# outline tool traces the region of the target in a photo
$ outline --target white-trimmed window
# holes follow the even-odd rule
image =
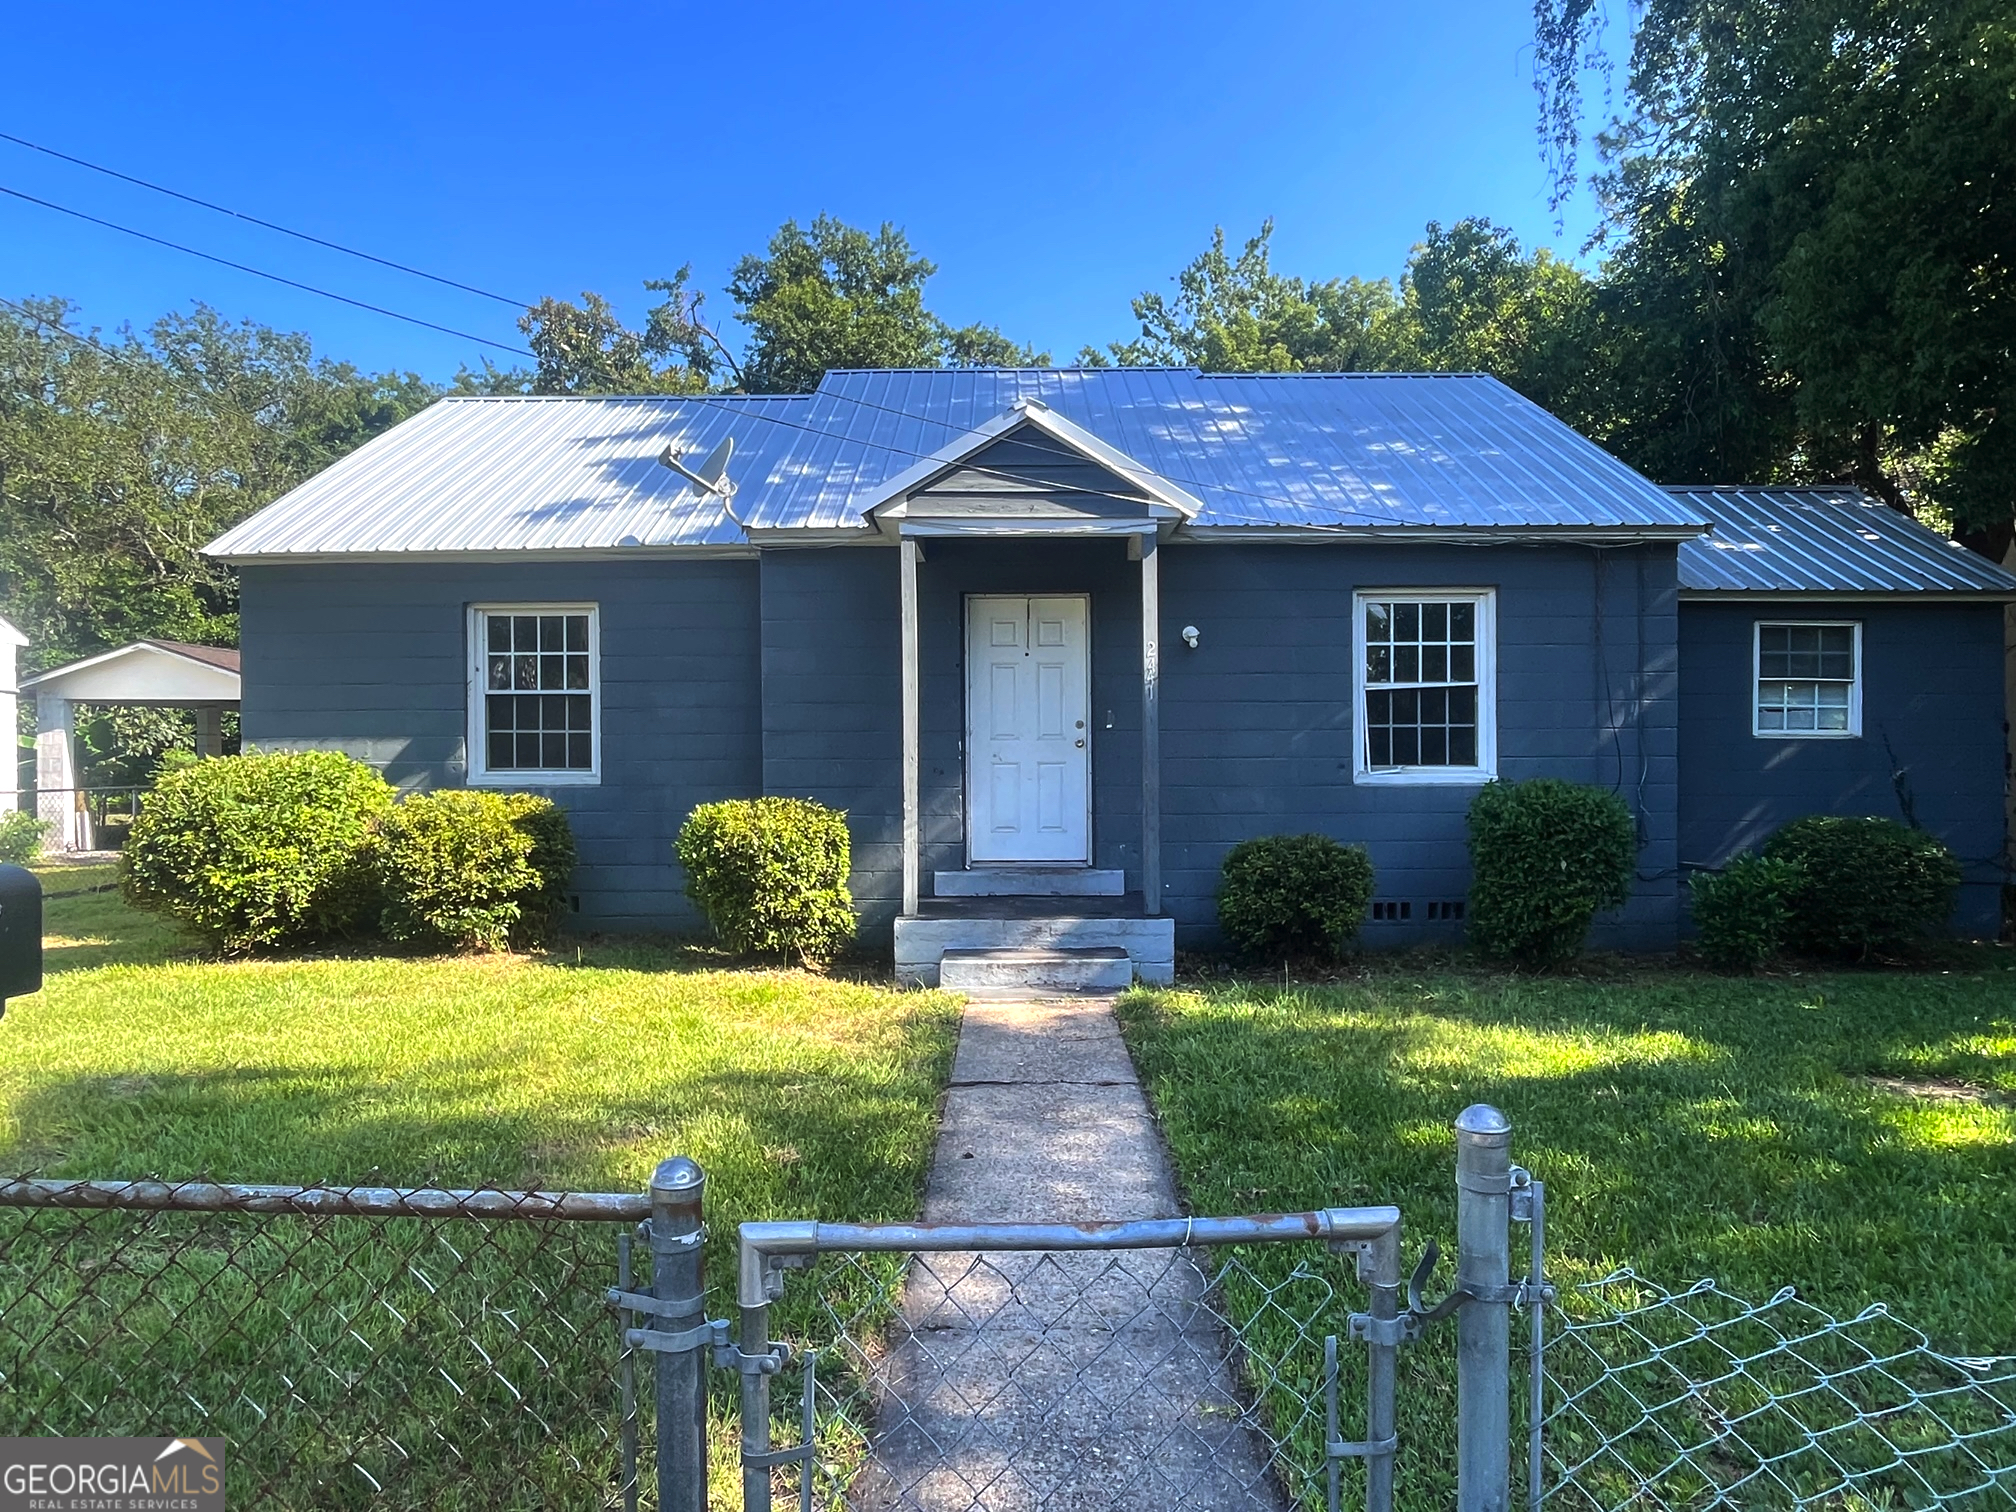
[[[1859,622],[1758,622],[1755,627],[1753,675],[1753,735],[1769,738],[1855,737],[1861,734],[1861,626]]]
[[[540,785],[596,783],[600,777],[599,615],[594,604],[474,605],[470,611],[469,781],[477,783]]]
[[[1489,589],[1363,590],[1354,595],[1356,628],[1357,774],[1360,781],[1410,783],[1471,783],[1489,781],[1495,774],[1495,594]]]

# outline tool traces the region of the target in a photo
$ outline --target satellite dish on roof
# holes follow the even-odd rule
[[[735,490],[734,482],[727,477],[727,465],[733,453],[733,439],[731,435],[723,439],[697,468],[687,467],[677,447],[668,445],[659,456],[660,463],[683,477],[702,495],[711,494],[720,499],[724,511],[739,528],[746,529],[730,503]]]

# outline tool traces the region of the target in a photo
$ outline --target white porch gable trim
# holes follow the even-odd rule
[[[862,501],[862,515],[871,519],[896,511],[909,495],[943,473],[961,465],[1007,433],[1024,425],[1037,429],[1079,455],[1123,477],[1140,489],[1151,503],[1166,507],[1184,522],[1193,518],[1204,508],[1200,499],[1035,399],[1024,399],[888,480]]]
[[[922,883],[922,749],[919,572],[926,559],[926,542],[906,529],[899,534],[899,623],[902,738],[901,761],[901,814],[902,916],[918,915]],[[1160,542],[1153,527],[1129,531],[1129,557],[1140,564],[1141,668],[1141,873],[1145,917],[1161,915],[1161,812],[1159,687],[1160,665]],[[1096,860],[1096,838],[1088,828],[1088,860]],[[1019,534],[1041,536],[1025,527]],[[972,802],[970,790],[963,801]]]

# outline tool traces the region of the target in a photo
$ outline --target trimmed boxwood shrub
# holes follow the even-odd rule
[[[1539,969],[1560,964],[1579,954],[1596,912],[1622,906],[1630,894],[1638,849],[1634,820],[1623,800],[1607,790],[1549,778],[1514,783],[1494,782],[1480,790],[1468,812],[1469,847],[1473,865],[1468,931],[1475,944],[1489,955]]]
[[[1698,873],[1690,880],[1690,909],[1697,927],[1699,951],[1708,962],[1726,971],[1754,972],[1773,961],[1784,947],[1792,920],[1792,901],[1805,880],[1803,868],[1793,861],[1747,853],[1733,860],[1719,873]]]
[[[374,769],[338,752],[245,754],[205,760],[164,775],[143,803],[124,850],[123,887],[129,903],[174,917],[231,954],[349,933],[375,916],[379,896],[374,852],[380,826],[393,808],[394,791]]]
[[[0,816],[0,863],[25,864],[38,856],[50,826],[32,813],[16,810]]]
[[[533,794],[469,790],[443,790],[406,796],[384,823],[378,863],[384,898],[381,920],[389,938],[455,948],[493,950],[541,943],[551,927],[576,858],[567,816],[550,800]]]
[[[1945,928],[1962,875],[1957,861],[1946,847],[1929,835],[1885,818],[1810,816],[1784,825],[1765,842],[1763,854],[1798,866],[1805,874],[1791,900],[1791,945],[1811,954],[1861,959],[1874,955],[1906,953]]]
[[[845,814],[808,799],[765,797],[705,804],[691,811],[676,840],[676,857],[687,873],[686,894],[702,909],[722,943],[739,954],[794,955],[807,962],[827,961],[852,940],[856,923],[847,883],[852,854]]]
[[[1306,954],[1333,957],[1355,936],[1374,891],[1374,872],[1366,851],[1319,834],[1261,836],[1235,845],[1223,860],[1218,901],[1219,922],[1229,942],[1244,955],[1273,961]]]

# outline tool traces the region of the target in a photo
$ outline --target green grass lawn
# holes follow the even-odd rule
[[[732,971],[706,952],[659,943],[570,943],[545,957],[433,958],[357,955],[228,963],[200,958],[173,929],[94,888],[111,879],[76,870],[46,876],[46,986],[0,1018],[0,1171],[60,1176],[641,1190],[659,1159],[690,1154],[709,1172],[710,1276],[716,1289],[732,1288],[734,1224],[754,1217],[909,1218],[917,1212],[957,1022],[954,1000],[788,971]],[[613,1471],[614,1329],[599,1292],[613,1281],[613,1226],[426,1226],[419,1221],[73,1218],[41,1214],[0,1237],[0,1432],[224,1432],[277,1504],[336,1505],[372,1500],[358,1465],[389,1487],[379,1505],[591,1504]],[[15,1341],[60,1315],[60,1340],[25,1360]],[[192,1424],[182,1390],[217,1415]]]
[[[1932,973],[1847,972],[1741,980],[1677,970],[1602,965],[1565,978],[1510,978],[1438,963],[1383,962],[1342,983],[1312,988],[1246,984],[1130,994],[1121,1017],[1193,1212],[1222,1213],[1395,1201],[1406,1214],[1409,1263],[1431,1235],[1453,1250],[1452,1118],[1473,1101],[1497,1104],[1514,1122],[1514,1158],[1547,1182],[1551,1273],[1563,1284],[1595,1279],[1624,1264],[1676,1288],[1708,1275],[1759,1302],[1784,1284],[1838,1315],[1884,1300],[1946,1348],[1971,1354],[2016,1350],[2016,951],[1983,947]],[[1403,1477],[1424,1507],[1448,1492],[1452,1340],[1443,1336],[1403,1356]],[[1278,1251],[1249,1257],[1268,1275],[1290,1263]]]

